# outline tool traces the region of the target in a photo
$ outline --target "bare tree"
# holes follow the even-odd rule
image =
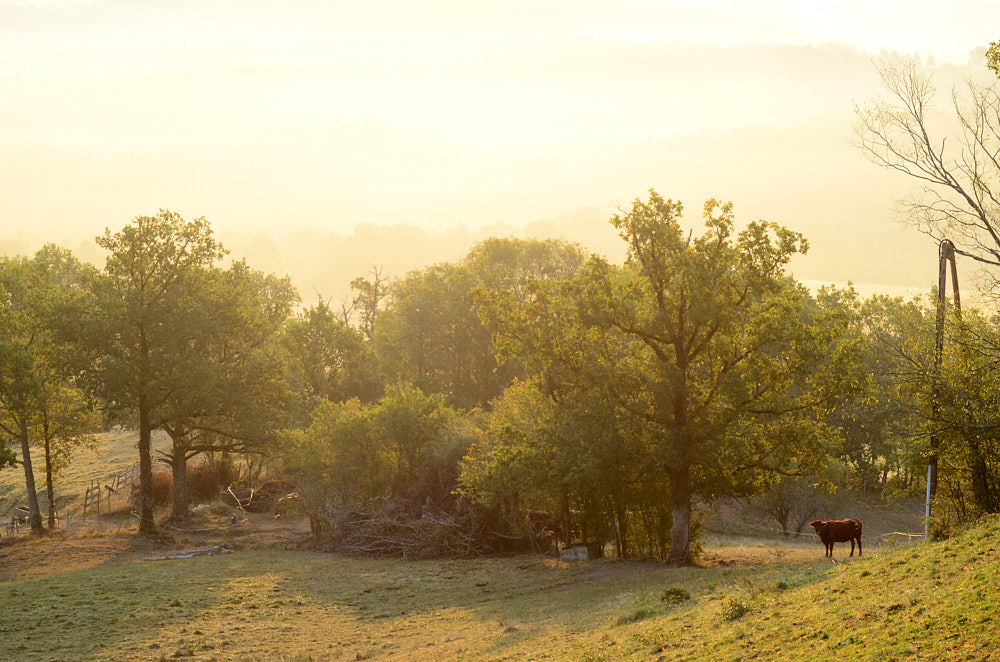
[[[346,323],[356,310],[360,318],[358,322],[358,328],[370,342],[373,338],[375,333],[375,322],[383,302],[390,293],[391,284],[384,274],[382,269],[373,265],[370,273],[371,279],[361,276],[351,281],[350,286],[354,293],[354,297],[349,308],[345,304],[342,313]]]
[[[856,109],[855,143],[870,160],[884,168],[906,174],[922,183],[921,189],[900,204],[901,218],[939,241],[948,238],[954,242],[956,253],[973,259],[983,266],[984,288],[1000,297],[1000,271],[991,268],[1000,266],[1000,99],[995,83],[989,85],[969,80],[951,93],[955,132],[951,141],[946,135],[946,130],[933,123],[935,90],[932,73],[921,70],[913,60],[898,65],[884,63],[877,69],[888,97],[874,100]]]

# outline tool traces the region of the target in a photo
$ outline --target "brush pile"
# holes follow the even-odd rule
[[[316,546],[321,549],[354,555],[374,557],[399,557],[407,559],[466,558],[487,555],[532,552],[532,544],[527,536],[503,533],[502,521],[488,509],[458,498],[447,511],[426,504],[417,514],[402,500],[386,501],[370,512],[326,512],[321,534],[316,537]]]

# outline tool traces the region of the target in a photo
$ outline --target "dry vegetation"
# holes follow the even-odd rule
[[[249,524],[231,530],[220,518],[191,522],[193,533],[153,540],[128,533],[10,542],[0,548],[1,583],[0,660],[231,660],[498,660],[909,659],[988,659],[996,645],[1000,529],[994,520],[952,540],[881,552],[876,544],[863,558],[848,559],[839,546],[834,564],[822,559],[822,546],[746,539],[739,546],[708,538],[703,568],[672,569],[644,562],[606,560],[568,564],[543,556],[424,561],[355,558],[293,549],[307,531],[305,523],[252,514]],[[170,562],[145,559],[224,540],[231,541],[237,552]]]

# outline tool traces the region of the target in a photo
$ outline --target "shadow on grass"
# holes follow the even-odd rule
[[[542,637],[548,632],[580,632],[627,623],[641,597],[644,618],[674,610],[688,609],[715,593],[750,582],[763,586],[782,582],[786,588],[822,581],[825,572],[816,566],[784,565],[669,569],[653,563],[607,560],[569,564],[543,557],[439,561],[351,558],[319,553],[265,549],[171,561],[146,561],[136,555],[162,556],[138,535],[130,548],[94,567],[0,585],[0,603],[6,607],[0,628],[0,659],[34,660],[153,659],[287,659],[288,650],[325,659],[349,652],[362,658],[410,654],[418,647],[435,645],[438,659],[462,657],[463,645],[483,651]],[[683,590],[693,598],[682,605],[665,604],[657,598],[669,588]]]

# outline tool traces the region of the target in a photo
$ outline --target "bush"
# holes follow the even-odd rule
[[[215,501],[223,489],[230,482],[229,478],[232,474],[231,466],[224,464],[212,464],[205,462],[197,465],[188,464],[187,473],[187,482],[188,496],[191,503],[205,503]]]
[[[722,610],[722,616],[725,621],[735,621],[750,613],[752,609],[749,600],[742,597],[733,596],[729,596],[724,599]]]
[[[936,542],[950,539],[954,533],[954,525],[949,517],[933,517],[929,520],[928,529],[928,535],[931,540]]]
[[[193,504],[211,502],[217,499],[224,486],[228,484],[232,469],[225,464],[203,462],[198,464],[189,463],[187,469],[187,488],[189,502]],[[162,468],[153,471],[153,498],[155,505],[163,507],[171,506],[172,501],[173,477],[170,469]]]
[[[673,587],[665,590],[661,596],[661,601],[670,605],[676,605],[691,600],[691,597],[688,591],[682,588]]]
[[[616,623],[620,626],[638,622],[654,617],[658,614],[656,607],[653,603],[648,595],[643,594],[635,597],[633,605],[633,610],[629,613],[622,616],[617,619]]]
[[[152,476],[153,500],[155,505],[163,507],[171,505],[173,480],[172,473],[168,470],[160,469],[154,471]]]

